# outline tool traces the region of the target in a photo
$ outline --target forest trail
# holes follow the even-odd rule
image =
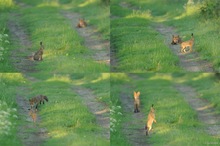
[[[46,129],[39,126],[41,119],[38,113],[40,111],[37,111],[37,119],[35,124],[29,114],[29,110],[28,110],[30,107],[28,100],[19,93],[17,93],[16,97],[16,101],[18,105],[18,109],[19,117],[20,117],[26,122],[24,123],[18,127],[18,136],[21,140],[24,146],[37,146],[42,145],[47,138],[48,138],[48,134]],[[17,91],[22,92],[22,94],[28,92],[28,89],[24,87],[18,87]]]
[[[220,115],[216,114],[216,111],[212,104],[210,104],[207,100],[199,98],[197,98],[198,95],[194,89],[188,86],[178,84],[174,86],[183,96],[184,98],[189,104],[197,113],[199,121],[204,124],[205,128],[207,133],[215,137],[220,138]]]
[[[13,66],[20,72],[25,74],[28,73],[36,72],[37,71],[35,68],[36,62],[32,61],[28,59],[28,56],[30,56],[34,53],[29,50],[32,44],[30,40],[29,41],[29,37],[27,34],[26,30],[20,25],[18,21],[20,16],[19,15],[19,14],[12,13],[10,18],[8,22],[8,25],[9,31],[13,40],[14,44],[16,44],[16,48],[11,52],[11,55],[10,55]],[[38,50],[38,48],[35,49]]]
[[[74,92],[75,92],[82,98],[84,103],[88,108],[91,113],[95,115],[97,124],[98,125],[103,128],[101,135],[107,139],[110,139],[110,111],[108,106],[103,103],[97,101],[97,97],[92,93],[92,90],[82,87],[74,86],[73,88]]]
[[[164,36],[164,42],[179,59],[179,66],[183,68],[185,70],[191,72],[213,72],[212,64],[206,61],[201,59],[201,58],[197,52],[195,52],[195,45],[193,47],[193,52],[184,54],[180,52],[180,45],[171,45],[172,35],[175,35],[174,29],[171,27],[166,26],[162,24],[157,24],[154,26],[157,31]],[[194,34],[195,36],[195,42],[196,44],[196,34]],[[181,35],[180,36],[181,38]]]
[[[205,60],[203,60],[195,50],[195,45],[193,47],[193,52],[184,54],[180,52],[180,45],[171,45],[171,43],[172,35],[176,34],[173,28],[165,25],[161,23],[155,23],[152,27],[152,29],[154,29],[162,35],[164,36],[164,43],[170,48],[174,55],[178,56],[179,60],[179,64],[177,64],[185,70],[185,71],[192,72],[212,72],[214,71],[211,63],[210,63]],[[124,8],[135,10],[141,10],[137,7],[133,6],[126,2],[121,2],[119,5]],[[194,34],[195,38],[195,42],[196,44],[196,34]],[[190,33],[189,35],[191,35]],[[181,35],[180,36],[181,38]]]
[[[79,14],[75,13],[68,12],[66,11],[62,11],[63,16],[68,19],[71,23],[74,30],[75,29],[77,31],[80,36],[84,38],[84,44],[87,48],[92,50],[93,54],[92,58],[97,62],[102,63],[104,63],[108,65],[110,64],[110,43],[109,41],[105,41],[101,39],[101,34],[95,29],[91,26],[88,25],[87,27],[83,28],[78,28],[76,27],[78,23],[79,18],[81,18]]]
[[[149,146],[151,145],[148,140],[151,136],[152,133],[151,132],[149,136],[146,136],[145,123],[146,125],[147,116],[142,111],[142,105],[140,108],[140,112],[138,113],[134,113],[134,107],[133,100],[133,96],[128,94],[129,93],[125,91],[132,91],[131,87],[127,85],[123,88],[127,90],[120,93],[120,100],[122,104],[124,116],[126,117],[131,116],[131,120],[124,122],[122,130],[126,137],[133,146]],[[141,99],[141,94],[140,96],[140,101]],[[133,77],[132,75],[131,77]],[[149,108],[150,110],[150,107]]]

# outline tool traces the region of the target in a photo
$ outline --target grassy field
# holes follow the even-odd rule
[[[207,90],[210,86],[216,89],[220,84],[216,77],[212,74],[157,74],[153,73],[143,74],[133,74],[137,77],[134,79],[127,75],[129,74],[116,74],[111,74],[111,96],[113,107],[122,107],[116,110],[115,114],[112,115],[117,122],[110,121],[114,124],[113,129],[111,136],[111,144],[116,145],[130,145],[129,140],[123,135],[122,130],[122,126],[124,122],[128,122],[132,120],[139,120],[143,121],[143,126],[145,125],[145,121],[147,118],[148,110],[152,103],[155,105],[156,113],[157,124],[153,125],[154,129],[153,134],[149,138],[149,142],[155,145],[205,145],[209,143],[219,143],[219,139],[207,135],[203,128],[204,125],[198,121],[196,113],[185,101],[180,93],[178,93],[174,87],[175,83],[179,83],[197,86],[198,93],[202,93],[205,95],[201,97],[206,99],[217,106],[220,100],[215,96],[219,95],[219,91],[215,90]],[[129,115],[133,114],[123,110],[119,96],[123,92],[128,93],[132,99],[133,91],[137,91],[137,90],[141,92],[141,105],[142,113],[146,114],[146,119],[132,119]],[[200,84],[205,81],[209,84]],[[207,94],[209,97],[213,96],[213,98],[207,98]],[[131,87],[128,89],[127,84]]]
[[[119,65],[114,68],[115,71],[124,72],[122,71],[129,72],[136,72],[157,71],[161,72],[180,71],[182,70],[177,66],[178,58],[172,54],[171,50],[164,44],[163,37],[157,31],[152,28],[151,15],[148,11],[133,10],[126,8],[121,8],[117,5],[121,1],[113,0],[111,7],[111,15],[116,16],[121,18],[111,19],[111,48],[115,53],[118,60],[117,64]]]
[[[220,58],[218,57],[219,51],[218,47],[219,45],[219,27],[218,23],[219,19],[204,19],[200,12],[201,3],[196,3],[199,1],[194,0],[194,4],[187,4],[187,0],[180,1],[176,0],[163,0],[162,2],[159,0],[141,0],[137,1],[131,0],[126,0],[126,6],[123,8],[123,2],[117,0],[113,0],[111,7],[111,15],[116,16],[121,18],[111,20],[111,45],[116,53],[116,58],[118,58],[118,67],[114,70],[123,71],[136,72],[157,71],[161,72],[178,71],[182,71],[177,67],[178,59],[169,50],[164,44],[162,36],[155,31],[155,27],[159,22],[165,25],[174,27],[177,33],[185,40],[189,38],[191,33],[194,33],[195,41],[194,50],[200,53],[202,58],[212,63],[214,67],[214,70],[219,71],[219,66]]]
[[[52,76],[44,80],[39,80],[36,82],[25,80],[21,74],[1,74],[0,82],[2,87],[1,90],[2,95],[1,98],[1,115],[3,118],[1,126],[1,139],[5,139],[0,144],[9,145],[21,145],[21,141],[17,137],[16,129],[18,125],[26,122],[17,117],[17,108],[15,99],[16,97],[16,92],[26,98],[27,100],[32,97],[39,94],[47,95],[50,101],[39,107],[39,115],[41,116],[41,120],[40,127],[44,127],[47,128],[50,138],[43,145],[79,145],[86,146],[91,145],[97,146],[110,145],[110,141],[106,139],[100,134],[103,129],[98,125],[96,123],[95,116],[91,114],[87,107],[83,103],[81,98],[78,94],[74,92],[73,87],[76,86],[91,87],[92,90],[95,96],[97,96],[97,100],[109,105],[110,101],[109,94],[109,74],[82,74],[60,75]],[[28,89],[26,90],[19,90],[18,86],[25,87]]]
[[[44,61],[39,63],[36,68],[43,74],[50,73],[63,73],[76,72],[80,73],[91,72],[109,72],[109,67],[108,65],[95,62],[92,58],[92,52],[87,48],[83,45],[84,39],[77,34],[77,33],[61,13],[61,11],[67,10],[80,13],[86,18],[91,26],[92,26],[100,32],[102,39],[109,40],[109,20],[108,22],[109,8],[105,5],[104,5],[97,0],[92,1],[92,2],[85,5],[87,7],[84,7],[84,1],[80,0],[76,1],[61,1],[59,2],[55,0],[47,1],[40,0],[42,1],[34,0],[36,1],[19,0],[25,5],[21,10],[18,6],[14,6],[11,0],[12,4],[3,3],[5,8],[1,7],[0,11],[2,11],[4,15],[0,16],[1,22],[2,30],[0,30],[1,35],[7,34],[9,37],[4,39],[9,39],[10,45],[1,41],[0,44],[2,46],[0,54],[4,55],[1,61],[2,71],[6,71],[11,72],[15,70],[10,63],[10,58],[9,60],[10,52],[18,45],[10,41],[10,34],[8,34],[7,20],[9,19],[9,12],[19,14],[20,17],[15,17],[14,20],[18,22],[26,29],[28,33],[29,39],[32,43],[32,47],[24,48],[32,52],[36,52],[39,47],[39,42],[42,40],[45,46],[44,57]],[[12,8],[14,7],[15,9],[5,9],[9,7]],[[92,15],[89,10],[93,9]]]

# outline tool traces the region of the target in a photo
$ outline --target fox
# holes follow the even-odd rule
[[[181,39],[179,35],[174,36],[176,35],[172,35],[172,40],[171,44],[174,45],[176,45],[180,43],[181,41]]]
[[[139,95],[140,97],[140,92],[139,91],[137,92],[134,91],[134,113],[140,112],[140,100]]]
[[[182,53],[186,53],[186,48],[189,47],[190,48],[190,52],[192,52],[192,48],[194,44],[194,36],[192,32],[191,37],[191,39],[187,41],[183,42],[180,42],[181,49],[180,52]]]
[[[41,95],[39,95],[34,97],[30,99],[29,100],[29,104],[30,102],[31,109],[35,106],[33,105],[37,105],[35,107],[35,109],[37,109],[39,104],[43,103],[44,105],[44,100],[48,102],[48,100],[47,96]]]
[[[80,18],[78,23],[77,26],[79,28],[83,28],[87,26],[87,24],[84,19],[82,19]]]
[[[29,61],[30,60],[42,61],[43,59],[42,55],[43,57],[43,53],[44,47],[42,42],[40,42],[40,47],[38,51],[33,54],[33,55],[28,57]]]
[[[145,130],[146,128],[146,135],[149,135],[149,133],[152,128],[153,121],[155,124],[156,122],[155,115],[155,111],[153,107],[154,106],[153,103],[150,109],[150,113],[149,111],[148,117],[146,123]]]
[[[37,118],[37,109],[34,109],[33,108],[29,109],[30,111],[29,110],[29,115],[30,115],[34,123],[36,122]]]

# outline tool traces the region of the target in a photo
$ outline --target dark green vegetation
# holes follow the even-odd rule
[[[194,50],[199,53],[204,60],[207,60],[214,65],[214,70],[219,71],[220,69],[220,60],[219,56],[220,52],[218,48],[219,44],[219,24],[218,26],[219,19],[217,11],[219,10],[218,1],[203,0],[211,5],[203,4],[203,1],[192,0],[193,3],[190,3],[186,0],[178,1],[180,0],[140,0],[136,1],[132,0],[121,1],[117,0],[112,0],[111,13],[112,17],[111,24],[111,46],[115,53],[119,65],[113,69],[116,71],[140,72],[155,71],[159,72],[182,71],[178,66],[178,59],[164,43],[164,39],[162,35],[156,32],[155,28],[158,24],[162,24],[166,26],[172,26],[179,35],[185,40],[189,39],[191,33],[194,33],[195,41]],[[216,16],[212,19],[205,19],[203,13]],[[202,13],[201,9],[203,6],[207,12]]]
[[[168,145],[172,146],[181,145],[204,145],[212,143],[220,143],[219,139],[208,135],[204,129],[204,125],[197,119],[197,114],[189,105],[184,99],[182,95],[175,89],[175,85],[178,84],[189,85],[195,88],[198,93],[198,98],[203,98],[208,100],[211,104],[215,105],[217,111],[219,111],[219,105],[220,83],[219,79],[213,74],[204,73],[182,74],[172,73],[174,74],[155,74],[151,73],[145,74],[130,74],[130,75],[122,73],[111,74],[111,96],[112,102],[115,112],[112,117],[115,119],[111,121],[111,131],[111,145],[131,145],[130,140],[125,137],[122,130],[124,123],[130,123],[133,121],[141,121],[143,124],[132,128],[136,129],[139,127],[144,127],[151,104],[155,104],[154,105],[156,112],[156,117],[157,123],[153,125],[154,130],[148,138],[148,143],[155,145]],[[126,93],[131,98],[133,98],[133,91],[140,91],[141,93],[140,97],[141,103],[141,112],[147,117],[144,119],[132,119],[131,115],[134,114],[132,110],[130,111],[124,111],[122,106],[120,110],[120,108],[114,108],[119,106],[121,106],[123,101],[120,100],[121,93]],[[136,135],[136,140],[137,142],[140,136]],[[131,103],[133,107],[133,102]]]

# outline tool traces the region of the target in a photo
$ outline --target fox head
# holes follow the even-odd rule
[[[47,96],[42,96],[44,100],[45,99],[48,103],[48,99]]]
[[[155,105],[152,104],[150,111],[152,113],[156,112],[155,111],[153,107]]]
[[[134,99],[138,99],[140,95],[140,92],[139,91],[137,92],[134,91]]]
[[[181,37],[180,39],[179,35],[174,36],[176,35],[172,35],[172,43],[170,44],[177,44],[181,42]]]

